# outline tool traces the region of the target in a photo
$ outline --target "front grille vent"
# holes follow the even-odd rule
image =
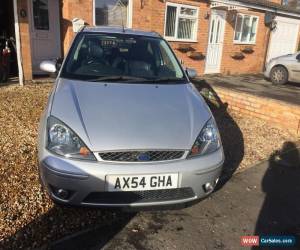
[[[166,161],[180,159],[182,158],[185,152],[186,151],[169,151],[165,150],[167,151],[122,151],[114,152],[116,151],[108,152],[100,152],[99,154],[100,158],[104,161],[125,162],[149,162],[162,161]]]
[[[110,192],[95,192],[91,193],[84,199],[83,203],[106,204],[127,204],[134,203],[153,202],[157,202],[177,200],[186,199],[195,197],[194,191],[190,188],[186,187],[186,188],[167,189],[159,190],[137,191],[132,191]]]

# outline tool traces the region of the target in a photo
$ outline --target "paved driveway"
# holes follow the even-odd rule
[[[264,79],[263,75],[249,75],[227,76],[210,75],[205,75],[199,79],[204,80],[213,87],[214,86],[218,86],[228,88],[263,97],[266,97],[283,101],[293,104],[300,105],[300,84],[294,83],[289,83],[285,85],[279,86],[273,85],[271,82]]]
[[[250,249],[240,245],[240,236],[245,235],[300,235],[300,186],[299,182],[300,176],[300,152],[293,150],[297,147],[292,143],[288,143],[284,146],[291,152],[280,157],[277,153],[270,156],[269,160],[234,176],[222,187],[209,198],[191,207],[181,210],[154,212],[141,212],[135,215],[127,225],[117,232],[112,232],[109,228],[101,227],[61,241],[52,246],[56,249],[136,249],[142,250],[153,249]]]

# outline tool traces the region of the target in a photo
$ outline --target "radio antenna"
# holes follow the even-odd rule
[[[121,1],[122,0],[117,1],[119,2],[121,13],[121,21],[122,25],[123,33],[125,33],[124,21],[123,16],[123,12],[122,7],[126,7],[125,6]]]

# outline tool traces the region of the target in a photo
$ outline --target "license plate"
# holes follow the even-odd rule
[[[137,175],[108,175],[106,178],[106,184],[107,190],[111,192],[120,191],[141,191],[146,190],[169,189],[173,189],[178,187],[178,173],[173,173],[169,174]]]

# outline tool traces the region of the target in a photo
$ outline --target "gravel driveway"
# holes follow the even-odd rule
[[[27,248],[38,247],[80,230],[87,230],[100,224],[107,225],[106,233],[119,231],[129,222],[134,214],[125,214],[118,211],[108,211],[95,209],[71,208],[61,208],[53,205],[39,184],[38,177],[36,140],[39,117],[46,103],[52,84],[39,84],[35,85],[28,85],[22,88],[17,86],[0,87],[0,152],[0,248]],[[229,113],[223,108],[216,108],[212,106],[219,126],[226,154],[226,159],[224,175],[229,178],[236,171],[246,168],[267,157],[273,152],[281,147],[285,141],[292,141],[293,137],[284,130],[273,127],[257,119],[243,117],[237,114]]]

